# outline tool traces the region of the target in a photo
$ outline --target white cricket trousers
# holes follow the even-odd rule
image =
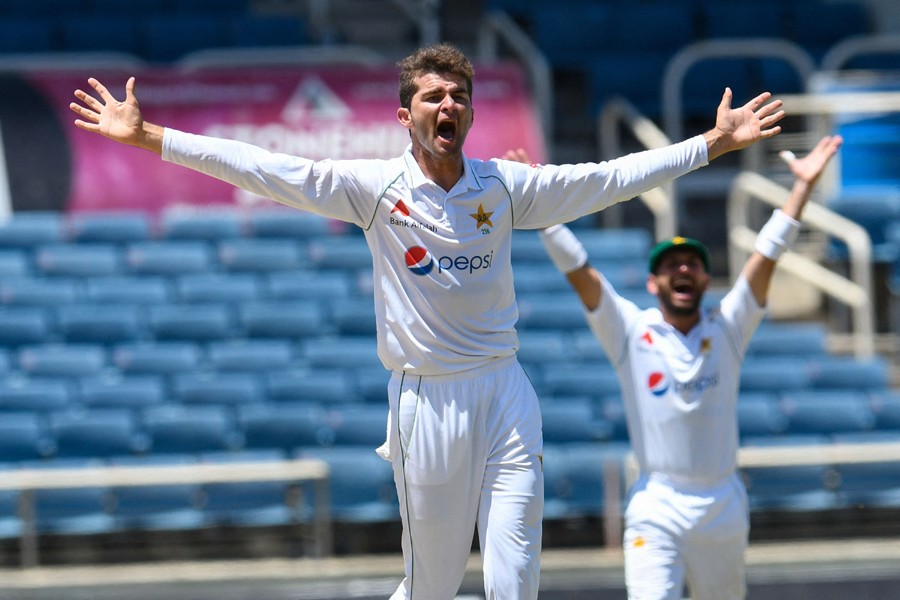
[[[534,600],[538,596],[543,506],[543,489],[541,416],[536,392],[515,357],[508,357],[479,368],[448,376],[414,376],[396,372],[389,382],[390,422],[389,448],[398,494],[403,529],[402,546],[406,575],[390,600],[453,600],[463,580],[476,526],[480,538],[486,600]]]
[[[626,583],[629,600],[680,600],[687,580],[691,600],[742,600],[746,595],[745,572],[745,558],[749,529],[749,511],[746,491],[738,475],[733,475],[711,486],[687,485],[656,474],[641,477],[632,488],[625,516],[624,554]]]

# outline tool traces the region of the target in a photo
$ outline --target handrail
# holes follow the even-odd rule
[[[682,129],[683,122],[681,88],[688,70],[698,62],[709,59],[736,57],[742,58],[749,57],[772,57],[782,59],[795,68],[804,84],[815,71],[815,63],[806,51],[792,42],[776,38],[744,38],[746,39],[708,40],[694,43],[686,46],[674,55],[667,65],[664,74],[662,88],[662,106],[664,130],[670,139],[680,140],[683,136]],[[716,99],[710,98],[711,105],[715,105]]]
[[[850,60],[861,54],[877,54],[900,53],[900,35],[870,35],[868,36],[855,36],[839,42],[830,48],[823,56],[821,60],[821,70],[826,71],[834,71],[843,69]]]
[[[669,138],[648,118],[639,112],[633,104],[623,97],[614,97],[605,103],[598,118],[598,146],[601,150],[600,160],[608,160],[624,154],[619,129],[620,124],[625,126],[646,149],[660,148],[671,144]],[[677,216],[674,207],[673,186],[671,182],[642,193],[639,197],[653,215],[656,239],[664,239],[672,237],[677,234]],[[614,211],[603,211],[603,217]]]
[[[795,252],[789,251],[779,262],[780,267],[851,307],[853,312],[852,324],[853,328],[854,354],[859,358],[868,358],[874,355],[874,301],[871,239],[865,228],[819,204],[810,202],[805,206],[803,224],[844,241],[848,245],[850,261],[850,280]],[[789,190],[756,173],[744,171],[735,178],[728,196],[727,205],[729,270],[733,279],[740,270],[748,253],[752,251],[757,234],[748,227],[750,201],[756,199],[775,207],[781,207],[790,194]]]
[[[39,561],[37,539],[36,512],[34,506],[34,492],[46,489],[73,489],[89,487],[131,487],[153,485],[200,484],[275,481],[312,481],[314,493],[312,531],[315,556],[327,556],[333,552],[330,509],[330,473],[326,462],[314,459],[298,459],[276,462],[257,462],[217,464],[123,466],[105,466],[77,468],[9,470],[0,479],[0,490],[21,491],[19,506],[23,527],[20,540],[21,566],[27,568],[37,566]]]
[[[501,39],[509,45],[521,63],[528,71],[529,77],[539,114],[544,141],[544,147],[549,149],[554,136],[553,123],[553,84],[552,69],[546,57],[528,36],[506,12],[493,10],[482,19],[478,36],[478,58],[483,61],[497,61],[499,54],[499,43]]]

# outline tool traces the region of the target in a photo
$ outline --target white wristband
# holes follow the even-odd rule
[[[800,222],[786,215],[780,210],[776,209],[768,221],[759,232],[755,244],[755,250],[770,260],[777,261],[781,256],[794,242],[798,236],[800,228]]]
[[[540,237],[551,260],[558,270],[565,274],[582,267],[588,261],[587,251],[571,230],[563,224],[552,226],[540,231]]]

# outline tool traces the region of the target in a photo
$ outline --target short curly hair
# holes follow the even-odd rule
[[[422,48],[400,61],[399,97],[401,106],[407,109],[411,107],[412,98],[417,90],[416,79],[423,74],[434,73],[451,74],[461,76],[465,79],[469,94],[472,95],[473,85],[474,69],[469,59],[454,45],[447,43],[439,43]]]

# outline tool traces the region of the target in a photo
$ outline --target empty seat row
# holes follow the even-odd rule
[[[277,526],[308,522],[312,519],[314,495],[308,484],[289,481],[195,484],[191,483],[120,487],[92,487],[38,490],[33,494],[37,533],[90,534],[140,530],[173,530],[196,529],[220,526]],[[399,519],[397,498],[390,464],[379,457],[368,447],[345,446],[330,448],[312,448],[292,453],[270,450],[120,457],[102,461],[91,459],[60,459],[24,462],[16,465],[0,465],[0,469],[76,469],[101,466],[140,467],[216,464],[232,463],[236,469],[259,463],[279,461],[289,458],[305,458],[323,461],[330,469],[330,514],[338,522],[375,522]],[[18,515],[19,492],[0,493],[0,538],[21,536],[22,524]]]
[[[0,462],[7,463],[48,458],[99,458],[256,449],[276,449],[289,453],[298,448],[356,445],[366,445],[374,450],[386,440],[387,405],[350,405],[326,407],[311,401],[294,401],[275,404],[260,402],[233,407],[215,404],[201,405],[156,405],[133,410],[126,408],[81,408],[54,411],[45,415],[27,411],[5,412],[0,427]]]

